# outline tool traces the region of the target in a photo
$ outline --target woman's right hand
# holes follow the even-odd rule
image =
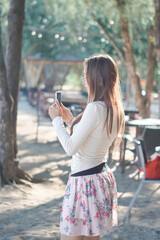
[[[62,120],[67,123],[70,123],[73,119],[74,118],[70,110],[67,108],[61,103],[61,112]]]

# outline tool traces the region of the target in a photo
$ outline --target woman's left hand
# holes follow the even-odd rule
[[[61,116],[61,109],[57,100],[56,101],[56,102],[49,107],[48,113],[52,120],[56,117],[59,116]]]

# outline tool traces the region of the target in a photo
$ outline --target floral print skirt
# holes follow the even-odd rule
[[[87,176],[69,177],[66,189],[62,207],[60,222],[60,228],[61,234],[72,236],[96,236],[108,233],[112,227],[118,224],[117,219],[117,193],[116,182],[113,173],[108,169],[98,174],[88,175]]]

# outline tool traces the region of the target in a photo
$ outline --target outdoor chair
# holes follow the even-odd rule
[[[145,151],[145,161],[146,163],[148,157],[149,159],[152,154],[153,154],[158,143],[159,143],[160,146],[160,128],[154,127],[145,127],[141,126],[143,127],[139,127],[139,134],[137,138],[139,139],[143,139]],[[123,140],[121,144],[121,153],[120,162],[122,169],[122,173],[126,172],[125,171],[126,161],[126,150],[128,150],[133,153],[134,157],[133,156],[133,160],[130,160],[129,163],[130,164],[134,163],[136,158],[136,150],[132,140],[134,138],[128,134],[124,134],[123,136]],[[154,138],[151,138],[151,137],[154,133]],[[130,145],[130,142],[132,146],[128,146],[128,142]]]
[[[120,163],[122,171],[123,174],[125,171],[125,166],[127,165],[126,162],[126,157],[125,159],[126,154],[126,150],[128,150],[134,154],[134,159],[133,157],[132,163],[135,159],[135,149],[134,144],[132,139],[134,138],[128,134],[124,134],[122,138],[122,141],[120,145]],[[133,146],[128,147],[128,143],[132,143]]]
[[[125,223],[127,219],[127,217],[129,222],[130,214],[131,210],[142,188],[144,183],[160,183],[160,179],[146,179],[146,176],[145,163],[149,161],[151,157],[155,152],[155,148],[158,146],[160,146],[160,128],[145,128],[141,139],[136,139],[130,136],[127,137],[127,140],[130,141],[135,144],[139,165],[142,169],[143,173],[140,184],[133,197],[124,216],[124,220],[123,218],[124,223]],[[159,185],[158,189],[160,187]],[[157,188],[156,191],[158,190]]]
[[[154,127],[146,127],[142,133],[140,138],[138,139],[143,140],[142,142],[144,150],[144,154],[145,162],[147,162],[149,158],[150,159],[152,155],[155,151],[155,147],[160,146],[160,128]]]

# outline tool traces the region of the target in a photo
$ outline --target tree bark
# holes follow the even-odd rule
[[[9,181],[13,180],[15,173],[14,160],[16,156],[17,149],[16,144],[16,127],[17,107],[19,84],[19,79],[21,56],[22,31],[24,16],[24,6],[25,0],[11,0],[10,4],[10,8],[8,16],[8,31],[7,50],[6,67],[5,65],[3,55],[1,39],[1,31],[0,34],[0,176],[5,184],[9,182]]]
[[[22,38],[22,34],[24,18],[25,0],[11,0],[10,3],[10,9],[8,15],[8,30],[7,45],[6,58],[6,62],[7,78],[8,82],[9,90],[14,100],[13,113],[13,124],[14,144],[14,156],[16,159],[17,149],[16,127],[17,121],[17,108],[18,100],[19,84],[20,68],[21,60]]]
[[[160,0],[155,0],[155,33],[156,51],[158,59],[159,64],[160,66]],[[159,105],[159,119],[160,117],[160,80],[158,84]]]
[[[155,0],[155,34],[156,46],[157,54],[159,62],[160,64],[160,0]]]
[[[0,177],[4,183],[8,183],[11,178],[12,180],[13,176],[13,165],[14,153],[13,148],[14,144],[13,140],[12,121],[12,117],[13,103],[12,98],[9,92],[7,80],[6,75],[6,70],[3,55],[1,37],[1,22],[0,25]]]
[[[148,39],[148,65],[147,67],[148,71],[147,76],[146,93],[145,99],[146,113],[146,117],[150,116],[150,111],[151,95],[154,83],[154,76],[156,61],[156,54],[154,40],[155,40],[154,35],[154,26],[151,25],[150,30],[149,28]]]

